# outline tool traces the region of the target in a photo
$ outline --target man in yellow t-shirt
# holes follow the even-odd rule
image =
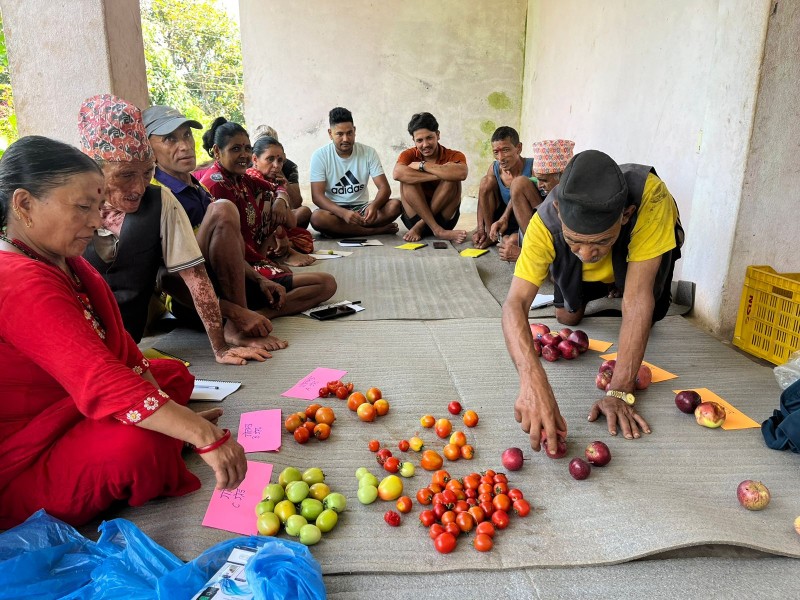
[[[644,354],[652,324],[665,316],[671,300],[670,287],[675,261],[679,258],[683,234],[675,201],[652,167],[634,164],[618,165],[607,155],[594,149],[576,154],[564,171],[559,184],[539,207],[529,224],[503,311],[503,328],[508,350],[520,376],[520,392],[515,404],[515,418],[530,435],[532,449],[540,449],[540,429],[546,431],[549,452],[556,452],[556,437],[566,437],[567,428],[543,368],[534,352],[528,314],[532,301],[549,271],[555,283],[556,318],[562,323],[573,326],[581,322],[587,301],[608,295],[610,290],[622,292],[622,321],[618,342],[619,350],[610,390],[604,398],[593,405],[588,416],[592,422],[604,413],[610,434],[616,435],[618,425],[627,439],[640,438],[640,430],[650,433],[649,425],[634,409],[634,382]]]

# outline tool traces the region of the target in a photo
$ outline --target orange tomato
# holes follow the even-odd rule
[[[473,517],[470,513],[465,511],[458,513],[456,518],[456,522],[462,532],[468,532],[472,530],[475,526],[475,521]]]
[[[420,420],[421,426],[424,428],[429,428],[433,427],[436,421],[435,417],[431,415],[424,415]]]
[[[512,503],[509,497],[505,494],[502,493],[497,495],[493,498],[492,503],[496,511],[502,511],[507,512],[512,508]]]
[[[304,427],[309,431],[309,434],[313,435],[315,425],[317,424],[312,420],[309,420],[304,423]]]
[[[455,512],[450,509],[442,514],[440,521],[443,526],[447,526],[448,523],[451,523],[456,521],[457,516]]]
[[[333,424],[336,418],[333,410],[329,407],[322,407],[317,410],[315,414],[314,419],[318,424],[320,423],[329,425],[329,426]]]
[[[483,510],[478,506],[471,506],[467,511],[472,515],[474,520],[476,524],[479,524],[485,520],[485,514]]]
[[[388,401],[384,399],[377,399],[373,405],[376,411],[377,416],[382,416],[386,415],[389,411],[390,405]]]
[[[445,487],[441,484],[436,483],[432,481],[432,482],[429,486],[428,484],[428,489],[434,494],[442,492],[444,488]]]
[[[319,440],[325,440],[329,438],[331,432],[331,428],[329,424],[325,423],[317,423],[313,430],[313,435]]]
[[[464,423],[467,427],[474,427],[478,424],[479,418],[476,412],[472,410],[467,410],[463,415],[462,419]]]
[[[466,435],[461,431],[457,431],[452,433],[449,440],[450,444],[453,444],[460,447],[464,446],[467,442]]]
[[[382,398],[382,393],[380,389],[376,387],[373,387],[368,389],[366,394],[366,398],[368,402],[373,403],[378,400]]]
[[[462,490],[463,486],[462,482],[457,479],[451,479],[446,483],[445,489],[449,489],[455,492],[457,490]]]
[[[461,456],[460,447],[454,444],[448,444],[444,446],[443,451],[444,457],[451,461],[457,461]]]
[[[443,469],[438,469],[432,476],[431,480],[432,484],[441,486],[443,490],[446,485],[451,479],[451,477],[448,471]]]
[[[473,489],[477,490],[477,489],[480,484],[480,478],[477,473],[473,473],[464,477],[463,480],[464,487],[467,489]]]
[[[441,467],[443,463],[443,458],[436,452],[432,450],[425,450],[422,454],[420,465],[424,469],[430,471],[435,471]]]
[[[435,422],[435,432],[438,437],[442,438],[446,438],[451,434],[452,428],[452,424],[447,418],[441,418]]]
[[[366,422],[371,422],[375,420],[376,415],[376,411],[373,405],[365,401],[365,402],[358,406],[357,411],[358,418]]]
[[[471,460],[474,456],[474,449],[472,445],[466,444],[460,448],[461,457],[467,460]]]
[[[286,419],[285,423],[285,427],[288,432],[293,433],[297,428],[302,426],[304,421],[300,416],[296,414],[292,414]]]
[[[358,392],[354,392],[348,397],[347,404],[348,408],[353,411],[357,411],[359,406],[366,402],[366,399],[362,393]]]
[[[407,496],[402,496],[397,500],[396,504],[397,510],[401,513],[406,513],[410,512],[413,506],[412,500]]]
[[[430,505],[432,501],[433,493],[429,488],[423,488],[417,491],[416,497],[418,502],[422,505]]]
[[[316,413],[318,409],[323,405],[314,403],[308,406],[305,410],[305,415],[307,419],[314,419]]]
[[[304,427],[299,427],[293,434],[296,441],[301,444],[305,444],[308,440],[310,436],[310,432]]]

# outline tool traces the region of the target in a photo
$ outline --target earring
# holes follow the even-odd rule
[[[17,220],[20,221],[21,219],[21,215],[20,215],[18,207],[16,205],[12,205],[12,210]]]
[[[31,228],[33,224],[31,219],[26,219],[26,226],[27,228]]]

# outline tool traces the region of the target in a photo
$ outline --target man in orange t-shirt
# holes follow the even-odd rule
[[[409,231],[404,236],[404,241],[415,242],[427,235],[460,243],[466,239],[467,231],[454,229],[460,217],[461,191],[461,182],[466,179],[468,172],[466,157],[462,152],[448,149],[439,143],[440,134],[437,121],[432,114],[425,112],[413,115],[407,128],[416,146],[403,151],[399,156],[393,172],[394,179],[400,182],[402,209],[401,219]]]

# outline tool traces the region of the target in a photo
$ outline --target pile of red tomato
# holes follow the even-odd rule
[[[319,404],[311,404],[302,412],[292,413],[285,421],[285,427],[287,431],[293,434],[295,440],[301,444],[305,444],[312,436],[321,441],[328,439],[331,433],[332,427],[336,419],[334,412],[330,407],[326,407]]]
[[[532,509],[519,489],[509,489],[506,474],[488,470],[482,475],[472,472],[461,480],[451,478],[447,470],[439,470],[434,473],[430,485],[417,491],[416,498],[421,505],[432,507],[422,511],[419,516],[420,522],[426,527],[437,551],[446,555],[454,550],[460,535],[475,530],[473,545],[477,551],[485,552],[492,549],[495,531],[509,527],[511,510],[521,517],[527,516]]]

